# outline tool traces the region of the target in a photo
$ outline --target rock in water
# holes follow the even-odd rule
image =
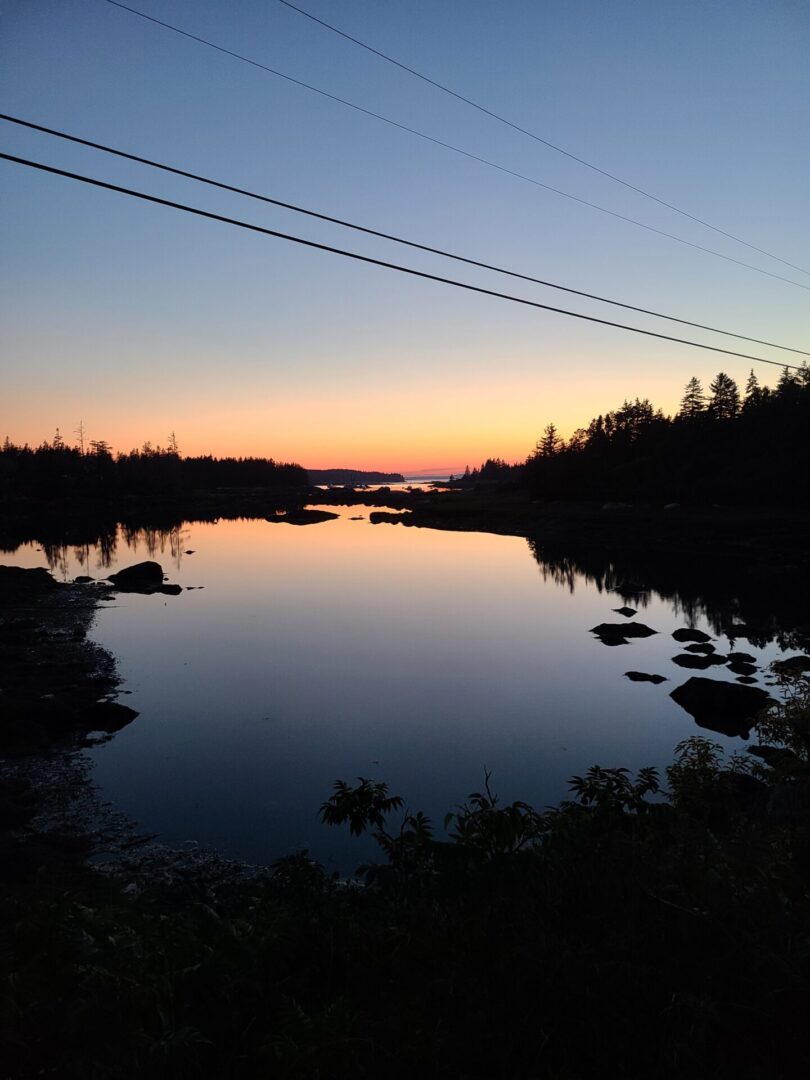
[[[109,575],[108,580],[113,582],[118,590],[133,592],[149,592],[159,590],[163,583],[163,571],[159,563],[152,561],[145,561],[123,569],[114,574]]]
[[[727,667],[735,674],[739,676],[753,676],[758,670],[756,665],[740,661],[730,661]]]
[[[589,631],[601,638],[610,637],[621,637],[628,638],[632,637],[643,638],[659,633],[643,624],[637,623],[614,624],[604,623],[596,626]]]
[[[682,628],[673,632],[672,637],[679,642],[696,642],[705,643],[711,640],[710,635],[702,631],[692,628]]]
[[[747,739],[754,716],[775,701],[764,690],[749,686],[692,676],[689,680],[671,692],[670,697],[694,718],[699,726],[731,736],[741,736]]]
[[[690,653],[703,654],[707,655],[716,652],[715,646],[705,643],[699,643],[697,644],[690,644],[685,646],[685,650]]]
[[[805,671],[810,671],[810,656],[802,655],[797,655],[776,661],[772,664],[773,670],[781,674],[800,674]]]
[[[339,515],[331,512],[311,509],[290,510],[286,514],[269,516],[265,519],[270,523],[285,523],[298,526],[301,526],[323,522],[336,519]]]
[[[628,618],[633,616],[638,613],[635,609],[625,606],[617,609],[611,609],[616,613]]]
[[[712,666],[723,666],[726,662],[726,657],[718,654],[702,655],[697,655],[692,653],[678,654],[672,658],[673,663],[685,668],[700,670],[705,670]]]
[[[629,671],[624,673],[627,678],[634,682],[650,682],[656,684],[656,685],[668,680],[664,677],[658,674],[651,674],[635,671]]]

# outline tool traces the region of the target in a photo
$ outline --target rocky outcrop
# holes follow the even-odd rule
[[[693,677],[670,693],[670,697],[681,707],[693,717],[699,726],[731,736],[748,737],[753,721],[757,714],[774,701],[764,690],[750,686],[699,677]]]
[[[681,628],[673,632],[672,637],[679,642],[692,642],[705,643],[711,640],[710,635],[702,631],[692,628]]]
[[[145,561],[122,569],[107,578],[115,584],[117,590],[125,592],[153,592],[161,588],[164,578],[163,569],[159,563],[152,561]]]
[[[325,522],[336,519],[339,515],[328,511],[309,509],[290,510],[286,513],[267,517],[266,521],[270,523],[284,523],[297,526],[301,526]]]
[[[668,680],[664,677],[658,674],[651,674],[635,671],[629,671],[624,673],[625,677],[634,682],[650,682],[656,685]]]

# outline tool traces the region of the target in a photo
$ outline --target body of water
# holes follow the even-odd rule
[[[138,719],[92,753],[98,785],[115,806],[170,844],[195,843],[259,863],[305,848],[330,866],[349,870],[370,853],[370,844],[319,824],[317,812],[337,778],[369,777],[387,782],[412,811],[422,809],[440,826],[444,813],[483,784],[485,768],[504,802],[519,798],[543,807],[566,797],[569,778],[596,763],[607,766],[667,765],[679,740],[704,733],[729,748],[743,748],[743,741],[702,731],[668,694],[692,675],[671,662],[680,650],[671,631],[689,624],[678,601],[647,592],[637,618],[660,633],[610,649],[587,631],[597,623],[622,621],[613,611],[626,601],[576,569],[540,563],[525,538],[368,524],[366,507],[332,508],[339,519],[306,527],[247,520],[185,525],[179,530],[123,532],[104,546],[52,549],[26,544],[4,560],[19,565],[49,565],[67,581],[81,572],[101,579],[114,569],[154,557],[171,580],[185,587],[180,596],[125,594],[101,605],[92,636],[116,655],[126,703],[139,710]],[[720,653],[732,648],[697,609],[693,624],[711,634]],[[757,647],[738,642],[763,665],[781,654],[775,644]],[[665,675],[663,684],[632,683],[622,675],[632,669]],[[707,676],[734,681],[727,668],[712,668]]]

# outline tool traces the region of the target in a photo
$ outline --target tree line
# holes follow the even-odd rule
[[[85,446],[84,431],[80,425],[77,444],[69,445],[58,429],[52,439],[43,441],[39,446],[15,445],[7,436],[0,449],[0,496],[7,498],[22,497],[42,498],[79,497],[109,499],[124,495],[173,495],[220,487],[245,488],[251,487],[286,488],[306,486],[309,482],[306,470],[298,464],[278,462],[271,458],[245,457],[183,456],[173,433],[164,447],[146,442],[139,448],[115,453],[105,440],[89,440]]]
[[[719,372],[706,391],[696,376],[687,382],[677,414],[669,417],[647,399],[625,400],[619,408],[596,417],[564,440],[553,422],[548,424],[527,461],[513,466],[493,457],[479,468],[466,471],[460,482],[521,483],[539,499],[601,499],[624,501],[740,502],[803,505],[810,503],[810,369],[805,362],[799,370],[784,369],[775,388],[762,385],[752,370],[742,391],[726,372]]]

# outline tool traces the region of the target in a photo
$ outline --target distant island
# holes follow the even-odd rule
[[[404,476],[399,473],[391,473],[345,469],[327,469],[323,470],[307,469],[309,482],[314,485],[333,484],[348,485],[394,483],[404,483]]]

